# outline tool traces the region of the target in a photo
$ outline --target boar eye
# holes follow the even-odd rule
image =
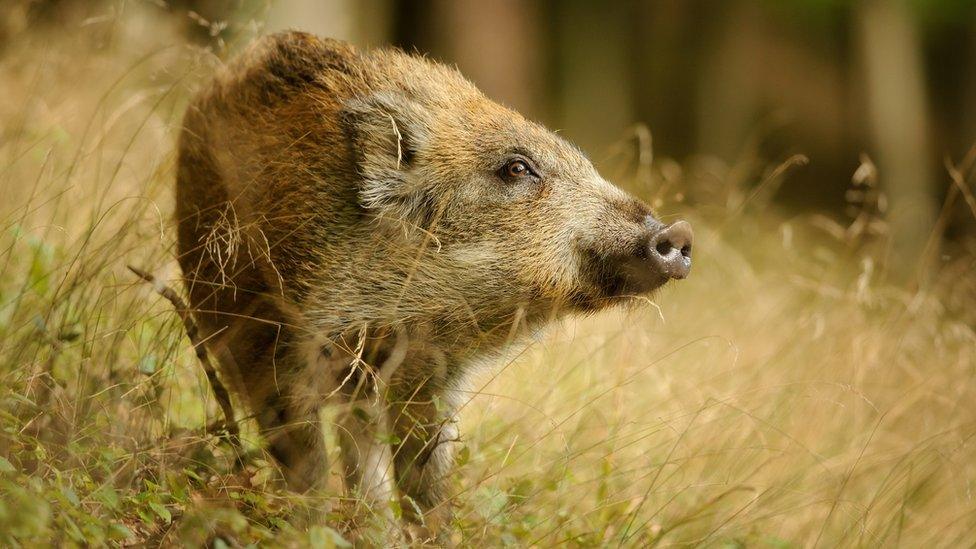
[[[525,162],[518,160],[509,163],[506,167],[506,174],[512,177],[517,177],[526,174],[530,170]]]
[[[509,161],[499,170],[498,175],[504,180],[508,182],[513,182],[521,179],[527,176],[538,177],[538,175],[526,160],[517,158]]]

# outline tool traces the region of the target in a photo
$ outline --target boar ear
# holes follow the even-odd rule
[[[430,141],[429,110],[399,92],[383,92],[347,101],[342,114],[353,142],[358,171],[363,180],[359,195],[362,206],[385,216],[417,224],[427,214],[422,210],[430,205],[422,179],[417,173],[416,159]]]

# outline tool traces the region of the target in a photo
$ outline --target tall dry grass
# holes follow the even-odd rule
[[[861,199],[851,223],[777,213],[769,197],[790,175],[749,154],[735,167],[700,158],[682,167],[666,158],[621,171],[621,182],[694,220],[698,237],[694,275],[643,305],[557,325],[515,359],[479,379],[463,412],[463,439],[456,481],[457,537],[469,545],[923,546],[954,547],[976,544],[976,333],[973,241],[962,240],[938,249],[938,271],[913,290],[885,281],[884,226],[874,209],[874,174],[866,162],[853,196]],[[338,480],[324,516],[309,512],[322,504],[287,495],[275,481],[274,469],[257,455],[243,471],[235,470],[229,447],[204,429],[219,413],[172,307],[124,269],[130,262],[177,281],[172,252],[173,143],[186,97],[214,62],[210,53],[187,46],[173,26],[132,9],[109,28],[98,22],[79,31],[24,36],[9,43],[0,63],[0,314],[0,545],[135,543],[343,545],[342,533],[357,505],[340,495]],[[971,159],[960,161],[962,182],[973,187]],[[245,436],[253,447],[253,426],[244,420]]]

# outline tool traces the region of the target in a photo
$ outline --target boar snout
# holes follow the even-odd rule
[[[691,268],[691,254],[693,242],[693,234],[690,223],[681,220],[667,226],[663,225],[652,216],[648,215],[641,224],[641,229],[634,246],[628,246],[629,250],[621,254],[610,254],[597,263],[597,281],[606,296],[621,296],[647,293],[656,289],[673,279],[682,279],[687,277]]]
[[[690,224],[685,221],[678,221],[668,226],[663,228],[654,233],[649,240],[647,256],[654,270],[661,275],[669,279],[683,279],[687,277],[691,268],[691,255],[693,240],[693,232]]]

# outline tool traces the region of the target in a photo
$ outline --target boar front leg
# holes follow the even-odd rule
[[[269,451],[280,467],[290,489],[302,493],[310,493],[322,488],[328,468],[327,457],[319,415],[320,402],[303,391],[305,359],[296,349],[297,336],[288,319],[270,299],[249,297],[242,291],[242,297],[234,304],[239,312],[235,315],[220,315],[197,314],[208,334],[213,334],[207,346],[214,352],[222,367],[222,374],[230,376],[242,388],[249,405],[254,412]]]
[[[401,329],[374,339],[372,349],[365,352],[371,364],[380,365],[374,371],[376,376],[368,382],[357,384],[369,388],[365,391],[353,391],[351,400],[355,403],[348,424],[340,425],[344,452],[352,451],[354,455],[347,459],[358,470],[350,471],[354,483],[373,487],[380,504],[386,505],[389,497],[395,497],[394,488],[398,488],[403,514],[408,521],[407,530],[413,538],[428,539],[434,536],[443,542],[451,516],[448,498],[457,432],[454,403],[446,398],[447,358],[436,346],[430,345],[426,339]],[[364,409],[356,395],[363,392],[370,395],[368,411]],[[355,441],[355,432],[363,433]],[[369,468],[363,464],[373,461]]]
[[[451,520],[450,483],[458,434],[455,408],[452,402],[444,398],[446,392],[434,390],[437,383],[412,388],[413,392],[399,391],[399,398],[391,401],[391,420],[397,443],[394,447],[394,461],[398,487],[406,498],[403,504],[404,514],[439,539],[443,539],[449,530]]]
[[[342,454],[347,489],[363,502],[374,519],[382,523],[381,528],[387,536],[389,531],[397,528],[391,503],[395,496],[394,471],[388,426],[385,402],[377,402],[374,398],[357,400],[349,403],[349,408],[338,420],[337,430]]]

